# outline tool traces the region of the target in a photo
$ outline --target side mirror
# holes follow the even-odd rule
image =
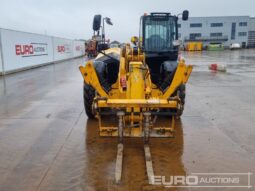
[[[101,26],[101,17],[103,16],[99,15],[95,15],[94,17],[93,24],[93,30],[95,31],[99,31]]]
[[[187,21],[189,17],[189,11],[188,10],[184,10],[182,14],[182,19],[183,21]]]
[[[113,24],[110,18],[106,17],[105,20],[108,25],[113,25]]]
[[[105,43],[100,43],[102,44],[98,44],[97,47],[97,51],[100,52],[104,50],[107,50],[109,47],[109,45]]]

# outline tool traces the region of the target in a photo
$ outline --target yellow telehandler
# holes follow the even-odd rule
[[[97,118],[99,122],[99,132],[100,136],[113,136],[118,137],[119,142],[118,147],[115,174],[115,180],[117,184],[121,181],[123,153],[123,137],[143,137],[147,173],[150,184],[153,184],[153,179],[154,175],[151,158],[149,143],[149,137],[172,137],[174,130],[176,118],[180,117],[184,109],[185,97],[185,85],[188,80],[192,70],[192,65],[186,65],[183,58],[178,57],[180,41],[178,39],[178,17],[169,13],[158,13],[144,14],[140,20],[140,36],[131,38],[132,44],[127,43],[123,48],[113,48],[109,49],[107,44],[103,43],[99,43],[97,48],[100,53],[95,60],[88,61],[85,66],[80,66],[80,71],[84,79],[84,102],[86,114],[90,118]],[[165,126],[157,126],[156,122],[160,116],[167,116],[168,121]],[[92,27],[100,28],[101,23],[96,16]],[[182,20],[187,20],[189,12],[184,10],[182,14]],[[102,34],[103,38],[106,35]]]

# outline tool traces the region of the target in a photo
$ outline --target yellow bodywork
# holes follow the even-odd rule
[[[125,111],[124,122],[125,120],[124,136],[141,137],[143,136],[143,112],[150,111],[156,111],[163,108],[174,109],[178,109],[180,107],[180,98],[178,96],[171,96],[181,84],[185,84],[188,80],[192,70],[192,65],[186,65],[184,60],[180,59],[173,79],[171,84],[165,92],[163,92],[151,81],[149,69],[145,62],[145,55],[139,49],[135,51],[130,45],[126,45],[126,47],[122,49],[116,48],[106,50],[104,54],[108,54],[112,52],[117,53],[120,57],[120,62],[117,82],[112,85],[111,91],[107,92],[103,89],[100,83],[95,69],[93,65],[93,61],[88,61],[85,66],[80,66],[80,71],[86,83],[90,85],[96,90],[97,94],[94,100],[93,108],[99,121],[99,131],[101,136],[118,136],[118,126],[114,125],[104,125],[100,109],[104,108],[108,108]],[[160,127],[156,127],[152,125],[150,126],[151,137],[167,137],[172,136],[174,129],[175,116],[174,115],[168,119],[171,125],[172,126]],[[125,87],[120,83],[123,79],[126,83]],[[98,57],[104,56],[99,54]]]

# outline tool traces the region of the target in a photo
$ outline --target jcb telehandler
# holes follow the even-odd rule
[[[175,121],[183,112],[185,100],[185,85],[191,73],[192,69],[192,65],[186,65],[184,59],[178,57],[179,48],[178,33],[178,17],[169,13],[152,13],[148,15],[144,14],[140,20],[140,37],[131,37],[132,45],[127,44],[121,49],[117,48],[107,49],[107,45],[102,43],[97,45],[100,53],[95,60],[88,61],[84,67],[79,68],[84,79],[84,102],[86,113],[89,118],[97,118],[99,122],[99,132],[100,136],[116,136],[119,140],[115,173],[115,179],[118,184],[121,179],[123,152],[123,137],[143,137],[145,143],[144,148],[145,152],[146,168],[149,181],[152,185],[154,174],[152,166],[150,150],[148,142],[150,137],[169,137],[173,136]],[[168,116],[169,121],[167,126],[157,126],[156,121],[159,116]],[[93,27],[99,29],[101,26],[101,21],[95,15]],[[187,20],[189,15],[188,11],[183,11],[182,16],[182,20]],[[112,116],[116,117],[115,124],[110,123]]]

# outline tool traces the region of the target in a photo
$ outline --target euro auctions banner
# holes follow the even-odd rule
[[[54,61],[62,60],[67,59],[74,57],[73,54],[73,41],[68,39],[54,37],[53,39]]]
[[[48,55],[48,44],[46,43],[29,43],[31,44],[23,45],[19,44],[15,45],[16,53],[16,55],[21,55],[23,57],[28,57],[39,56],[43,56]]]
[[[4,73],[3,72],[3,68],[2,57],[1,53],[2,49],[1,51],[1,45],[0,47],[0,74]],[[1,28],[0,30],[0,35],[1,33]],[[0,37],[1,39],[1,34]]]
[[[73,40],[36,34],[5,29],[0,29],[0,33],[1,43],[0,51],[2,51],[2,59],[0,53],[0,74],[4,73],[12,72],[18,70],[27,69],[45,64],[52,63],[55,61],[59,61],[85,55],[85,45],[83,41]]]
[[[81,41],[73,41],[73,56],[76,57],[81,56],[85,54],[85,42]]]
[[[26,68],[33,66],[49,63],[53,61],[53,54],[52,50],[53,48],[52,41],[52,37],[36,34],[29,33],[10,30],[5,29],[1,29],[2,51],[3,51],[4,63],[5,72],[11,71],[19,69]]]

